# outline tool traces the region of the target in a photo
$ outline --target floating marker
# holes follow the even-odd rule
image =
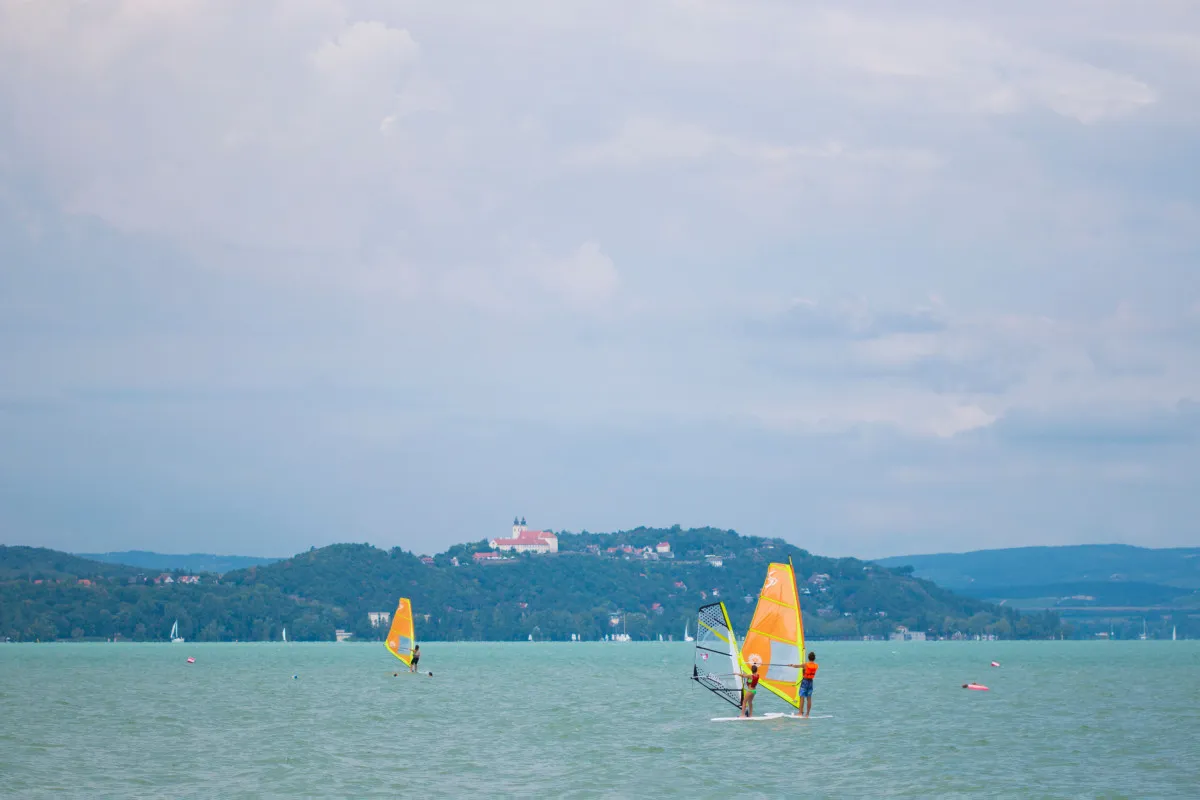
[[[193,657],[188,657],[187,659],[187,663],[192,664],[190,663],[195,663],[195,658]]]
[[[989,691],[989,687],[979,684],[971,683],[969,684],[963,684],[962,688],[979,691]]]
[[[992,667],[1000,667],[1000,663],[996,661],[992,661],[991,664]]]
[[[297,680],[298,679],[298,675],[294,674],[293,676],[293,680]]]

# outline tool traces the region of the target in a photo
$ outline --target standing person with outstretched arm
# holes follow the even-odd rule
[[[751,665],[751,673],[742,673],[741,676],[746,682],[743,689],[742,711],[742,715],[748,717],[752,716],[754,698],[759,680],[758,669],[758,665]]]
[[[420,645],[414,645],[413,651],[410,664],[410,672],[414,673],[417,671],[418,663],[420,659]]]
[[[815,652],[809,651],[807,661],[803,664],[793,664],[787,665],[792,668],[802,669],[802,678],[799,688],[799,705],[797,711],[797,716],[807,717],[811,714],[813,682],[819,666],[815,660]],[[807,700],[807,710],[804,708]]]

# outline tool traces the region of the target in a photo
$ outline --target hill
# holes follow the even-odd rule
[[[130,578],[138,573],[137,569],[124,565],[102,563],[67,553],[44,548],[21,546],[0,546],[0,581],[24,580],[29,581],[54,581],[86,579]]]
[[[1077,545],[1073,546],[1010,548],[957,553],[900,556],[878,559],[874,563],[891,568],[911,566],[916,576],[925,578],[953,590],[969,589],[973,586],[1012,587],[1093,581],[1129,581],[1193,589],[1200,589],[1200,548],[1153,549],[1126,545]]]
[[[293,640],[331,640],[337,627],[352,631],[358,639],[380,639],[384,629],[372,627],[367,612],[394,610],[397,596],[409,596],[418,612],[419,637],[425,640],[567,639],[574,632],[589,640],[624,629],[635,639],[680,638],[686,623],[694,624],[696,607],[715,598],[725,600],[738,627],[747,625],[768,561],[794,559],[800,584],[806,629],[809,639],[885,637],[899,625],[941,636],[985,634],[1022,638],[1054,636],[1061,630],[1054,614],[1026,614],[953,593],[927,581],[858,560],[821,558],[784,543],[713,529],[676,529],[641,529],[613,534],[562,533],[559,554],[523,555],[489,564],[474,563],[472,553],[487,548],[484,542],[456,546],[426,562],[403,549],[382,550],[365,544],[341,544],[312,550],[278,562],[217,575],[202,575],[199,585],[155,584],[151,578],[121,572],[84,585],[69,580],[34,585],[30,570],[40,567],[28,558],[0,586],[0,633],[14,639],[111,637],[162,640],[175,617],[188,640],[277,639],[284,624]],[[119,567],[40,550],[45,565],[62,556],[74,560],[60,563],[98,577]],[[643,554],[659,542],[669,542],[672,558]],[[0,567],[8,560],[13,547],[0,552]],[[704,556],[720,556],[720,566]]]
[[[1052,547],[1032,547],[893,557],[873,562],[890,568],[911,569],[914,576],[928,579],[962,594],[1027,610],[1056,610],[1080,632],[1133,638],[1145,629],[1152,638],[1168,638],[1176,625],[1190,633],[1195,620],[1188,614],[1200,610],[1200,548],[1153,549],[1126,545],[1083,545]]]
[[[163,554],[149,551],[132,550],[128,551],[86,554],[77,554],[80,558],[109,563],[127,565],[149,570],[201,572],[221,574],[234,570],[273,563],[282,559],[232,555],[193,554]]]

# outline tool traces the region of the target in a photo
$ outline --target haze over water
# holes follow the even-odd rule
[[[428,643],[421,665],[435,676],[392,675],[401,666],[378,644],[57,644],[0,646],[0,795],[26,797],[344,797],[552,795],[570,797],[893,796],[1192,797],[1200,780],[1195,747],[1200,739],[1200,646],[1197,642],[813,644],[821,664],[813,712],[834,718],[715,724],[710,718],[735,713],[732,707],[689,681],[693,646],[682,644]],[[970,692],[959,687],[970,680],[986,683],[991,692]],[[757,712],[784,710],[781,703],[762,697]]]

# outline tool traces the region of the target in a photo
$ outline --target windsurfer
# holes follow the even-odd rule
[[[797,709],[797,716],[808,717],[811,713],[813,682],[819,666],[815,660],[815,652],[808,652],[808,661],[803,664],[792,664],[787,666],[793,668],[802,669],[802,678],[799,688],[799,705]]]
[[[756,693],[757,687],[759,681],[758,668],[758,664],[752,664],[750,673],[742,673],[742,677],[746,682],[743,691],[742,710],[742,714],[747,717],[752,716],[754,698]]]
[[[416,673],[417,667],[420,657],[420,645],[414,645],[412,658],[410,665],[410,672]]]

